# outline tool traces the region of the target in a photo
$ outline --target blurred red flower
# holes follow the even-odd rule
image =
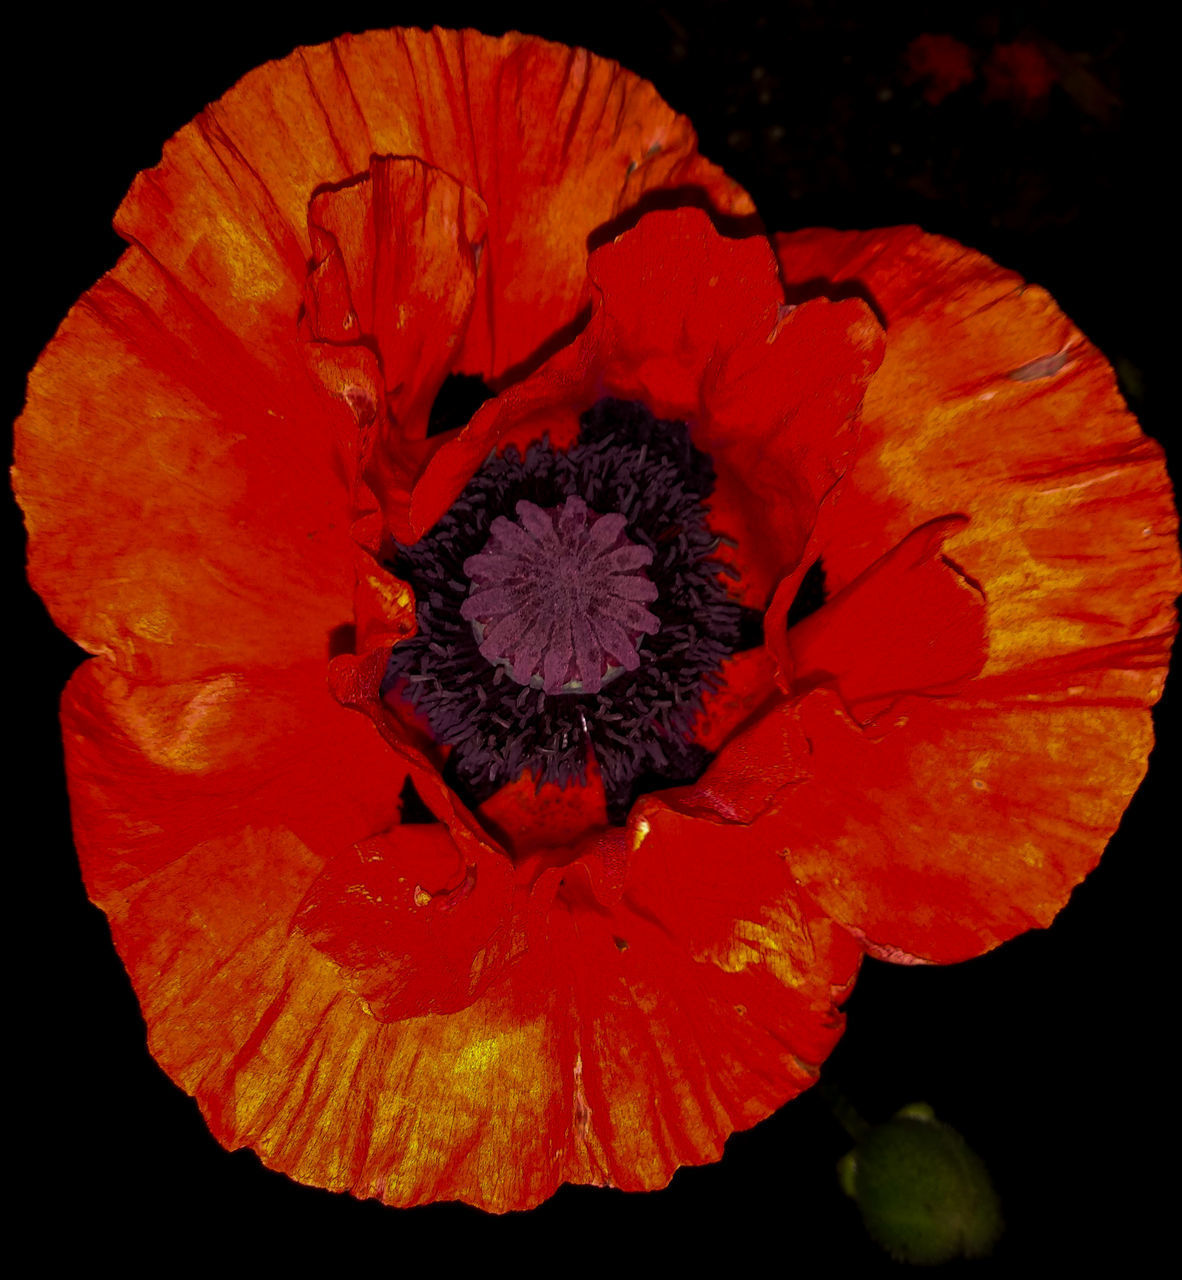
[[[840,1006],[864,951],[903,962],[959,961],[1050,919],[1098,858],[1145,769],[1180,587],[1174,512],[1161,454],[1123,407],[1107,364],[1044,294],[971,251],[913,228],[725,239],[711,220],[752,214],[746,195],[697,153],[693,131],[646,84],[608,61],[528,37],[397,30],[344,38],[256,70],[167,144],[161,165],[137,178],[115,221],[130,248],[71,312],[32,373],[14,475],[30,529],[30,575],[60,624],[95,656],[74,675],[62,707],[73,818],[87,890],[108,916],[162,1065],[200,1104],[216,1137],[301,1180],[399,1204],[459,1198],[495,1211],[534,1205],[566,1181],[651,1189],[681,1165],[718,1159],[725,1139],[807,1087],[842,1030]],[[450,374],[482,378],[495,394],[462,427],[435,432],[431,412]],[[801,582],[824,569],[824,605],[788,625]]]
[[[1009,100],[1019,105],[1032,105],[1046,99],[1059,76],[1038,45],[1029,41],[1020,40],[994,46],[983,68],[987,97]]]
[[[937,105],[952,93],[971,82],[975,77],[974,56],[969,47],[959,40],[947,34],[922,33],[911,41],[904,55],[910,80],[926,84],[923,96],[931,105]]]

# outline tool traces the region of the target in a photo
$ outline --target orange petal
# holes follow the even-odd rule
[[[310,381],[295,343],[270,353],[246,349],[207,311],[142,253],[133,250],[73,308],[30,376],[27,407],[17,425],[14,482],[30,532],[29,574],[59,625],[89,651],[109,657],[131,675],[173,679],[231,667],[290,665],[329,653],[331,630],[351,618],[348,487],[338,465],[333,403]]]
[[[753,1124],[810,1083],[843,1025],[835,1007],[849,989],[859,953],[848,937],[797,903],[780,858],[738,841],[720,862],[713,846],[688,847],[675,817],[633,826],[628,898],[608,907],[580,895],[580,869],[569,869],[545,928],[509,929],[512,952],[500,954],[496,924],[485,949],[461,967],[399,968],[407,932],[389,916],[408,900],[428,911],[467,887],[444,826],[392,827],[388,838],[358,842],[385,865],[324,856],[378,817],[390,821],[395,790],[366,765],[369,724],[298,681],[266,687],[230,678],[182,687],[131,684],[104,664],[85,664],[67,705],[67,752],[87,882],[105,910],[145,1014],[152,1052],[176,1082],[196,1096],[216,1137],[229,1147],[251,1146],[267,1164],[305,1182],[403,1205],[454,1197],[497,1211],[535,1205],[565,1181],[662,1187],[680,1164],[717,1159],[730,1131]],[[323,929],[339,906],[323,898],[331,879],[337,889],[359,886],[347,905],[375,928]],[[381,1020],[392,998],[442,1010],[448,984],[473,1002],[447,1012]],[[588,878],[620,878],[615,849],[596,848],[604,868],[587,867]],[[401,884],[409,851],[416,882]]]
[[[294,918],[293,926],[343,969],[348,987],[362,998],[372,1015],[385,1023],[423,1014],[449,1014],[467,1008],[501,973],[514,956],[516,938],[511,925],[514,879],[512,865],[496,852],[468,864],[443,823],[397,825],[331,860],[311,887]]]
[[[89,662],[75,676],[65,704],[65,736],[74,821],[89,891],[108,914],[115,940],[141,1002],[152,1052],[175,1081],[197,1097],[215,1134],[228,1146],[253,1145],[268,1164],[307,1181],[402,1203],[463,1196],[501,1208],[542,1199],[557,1187],[558,1170],[537,1160],[506,1180],[505,1169],[526,1137],[546,1148],[559,1141],[571,1113],[546,1016],[550,997],[537,984],[524,995],[506,988],[460,1012],[384,1024],[372,1017],[335,963],[291,927],[322,871],[328,854],[395,819],[402,772],[367,720],[337,705],[320,682],[261,685],[236,674],[179,687],[132,683],[103,663]],[[506,1115],[516,1116],[517,1130],[505,1132]]]
[[[796,883],[882,958],[951,962],[969,958],[1029,928],[1048,925],[1076,885],[1095,865],[1145,770],[1152,734],[1146,713],[1101,697],[1085,703],[1086,674],[1076,674],[1073,687],[1020,697],[982,693],[937,699],[903,697],[868,730],[857,725],[833,695],[818,690],[790,714],[810,746],[799,778],[751,828],[752,836],[780,850]]]
[[[218,1140],[229,1147],[251,1146],[267,1165],[306,1182],[400,1205],[459,1198],[495,1212],[530,1207],[566,1181],[643,1188],[664,1186],[679,1164],[718,1159],[729,1132],[752,1124],[809,1084],[842,1029],[834,1006],[847,993],[859,956],[849,937],[793,902],[780,860],[765,853],[762,873],[744,892],[741,879],[751,868],[737,863],[716,903],[656,854],[637,879],[637,898],[611,916],[572,901],[554,908],[548,943],[540,938],[508,973],[463,1010],[386,1022],[373,1018],[335,965],[289,926],[321,863],[290,831],[255,827],[202,842],[107,903],[113,932],[144,1009],[153,1053],[177,1083],[196,1096]],[[779,897],[764,893],[771,877]]]
[[[597,291],[590,321],[579,337],[528,380],[508,388],[433,456],[414,492],[410,519],[417,538],[436,522],[493,448],[523,447],[546,432],[556,448],[565,448],[577,437],[579,414],[606,395],[643,400],[657,415],[690,422],[695,445],[710,455],[718,471],[715,531],[737,538],[746,592],[762,606],[778,578],[796,566],[810,535],[819,504],[840,477],[857,440],[853,421],[862,392],[881,355],[882,331],[860,300],[784,309],[775,259],[762,236],[736,241],[721,236],[701,210],[689,208],[648,214],[631,230],[594,252],[586,267]]]
[[[176,1083],[196,1097],[214,1134],[229,1149],[250,1145],[268,1166],[315,1185],[401,1205],[458,1197],[494,1210],[528,1206],[553,1193],[561,1175],[556,1160],[573,1111],[565,1046],[556,1036],[552,1009],[561,994],[538,981],[520,990],[503,982],[465,1010],[383,1023],[372,1017],[333,962],[289,926],[320,870],[320,861],[294,834],[280,827],[251,827],[229,836],[193,843],[184,856],[112,900],[107,907],[116,944],[132,978],[148,1025],[150,1050]]]
[[[709,751],[717,752],[737,728],[758,712],[775,694],[773,661],[765,646],[761,645],[726,658],[719,671],[722,683],[717,690],[706,690],[703,695],[703,709],[694,729],[695,740]]]
[[[751,202],[737,186],[699,156],[691,125],[664,104],[651,86],[603,58],[515,33],[500,38],[438,30],[376,31],[301,50],[250,73],[167,144],[160,165],[138,177],[116,217],[117,230],[150,253],[252,347],[286,343],[299,306],[309,250],[305,211],[312,191],[365,172],[373,154],[419,158],[475,192],[489,207],[487,250],[472,323],[457,366],[493,379],[530,358],[574,320],[588,295],[585,270],[588,235],[657,188],[692,187],[725,213],[752,214]]]
[[[452,178],[417,159],[374,157],[366,174],[340,186],[321,190],[311,201],[308,214],[314,258],[306,289],[305,329],[309,340],[320,345],[316,366],[333,365],[333,346],[366,346],[377,352],[385,400],[366,443],[365,478],[385,509],[406,503],[421,449],[410,447],[425,438],[431,406],[468,328],[476,287],[477,266],[485,237],[487,210],[481,199]],[[329,385],[340,381],[334,370]]]
[[[697,783],[646,798],[642,815],[651,822],[668,809],[686,822],[681,843],[712,842],[727,849],[745,841],[783,857],[794,885],[881,959],[948,963],[972,957],[1029,928],[1048,925],[1078,882],[1094,867],[1144,773],[1152,738],[1148,717],[1138,704],[1138,683],[1165,657],[1160,644],[1141,653],[1098,654],[1094,666],[1054,664],[1039,671],[1037,685],[1015,693],[1004,678],[972,681],[957,696],[903,696],[868,726],[858,724],[834,689],[819,689],[798,700],[785,700],[732,739]]]
[[[748,824],[771,805],[779,792],[807,776],[808,744],[792,711],[793,702],[775,693],[765,700],[759,714],[752,717],[725,741],[704,774],[693,784],[664,791],[654,801],[685,816],[698,816],[711,826],[720,822]]]
[[[63,726],[75,835],[88,891],[104,908],[130,885],[185,856],[195,841],[226,838],[250,825],[290,829],[316,856],[325,857],[396,821],[405,769],[365,719],[340,706],[327,690],[322,664],[312,663],[278,672],[225,672],[197,680],[161,685],[129,679],[105,662],[89,660],[74,674],[63,700]]]
[[[882,357],[882,331],[862,301],[854,299],[823,306],[785,307],[774,257],[762,236],[736,241],[719,237],[700,210],[651,213],[630,233],[594,253],[587,268],[602,298],[599,376],[613,395],[644,400],[658,415],[691,421],[695,445],[710,456],[718,472],[717,492],[710,499],[713,529],[736,539],[744,578],[760,582],[759,604],[766,604],[775,581],[799,563],[821,501],[844,471],[857,440],[854,418],[866,384]]]
[[[950,513],[966,514],[969,523],[946,543],[946,553],[985,593],[989,646],[985,675],[1019,671],[1033,663],[1102,646],[1174,634],[1174,598],[1182,587],[1176,539],[1177,519],[1161,449],[1144,436],[1122,402],[1110,367],[1045,293],[972,251],[911,227],[861,233],[810,231],[775,238],[788,285],[854,282],[872,297],[888,328],[887,354],[864,399],[860,458],[842,489],[822,551],[828,583],[837,590],[926,520]],[[1146,702],[1157,697],[1162,673],[1146,673],[1141,689]]]
[[[373,724],[384,742],[403,763],[423,801],[437,818],[448,825],[454,839],[470,862],[476,862],[483,853],[502,850],[444,782],[440,773],[446,758],[402,699],[383,700],[379,690],[388,665],[389,649],[377,648],[359,657],[352,654],[340,654],[329,665],[328,682],[334,696],[344,707],[360,713]]]
[[[587,833],[607,826],[605,795],[601,773],[592,753],[588,752],[586,785],[573,784],[561,789],[555,782],[538,786],[528,771],[504,786],[480,806],[477,812],[482,824],[495,835],[516,860],[541,850],[573,850],[581,838]]]
[[[1160,452],[1124,407],[1107,363],[1042,292],[969,250],[909,227],[868,233],[802,232],[775,241],[791,296],[836,287],[870,297],[887,324],[887,354],[867,393],[862,414],[863,452],[846,479],[818,546],[830,588],[840,591],[916,527],[953,512],[968,519],[945,543],[945,554],[983,594],[988,652],[982,672],[950,699],[905,699],[863,733],[838,705],[808,698],[796,724],[811,744],[807,782],[782,771],[787,788],[762,822],[819,902],[882,954],[954,961],[976,953],[1034,924],[1046,924],[1098,858],[1144,772],[1152,735],[1147,707],[1160,695],[1175,625],[1173,599],[1181,586],[1172,495]]]
[[[363,546],[355,546],[353,555],[356,587],[354,601],[354,628],[350,648],[361,654],[383,647],[387,652],[392,644],[415,634],[416,628],[414,595],[411,587],[388,570],[377,556]]]
[[[726,846],[702,836],[701,826],[657,806],[640,826],[623,898],[609,913],[571,898],[569,910],[551,913],[551,934],[557,963],[570,974],[576,1042],[576,1127],[600,1181],[634,1190],[664,1186],[678,1166],[718,1160],[730,1132],[750,1127],[810,1085],[844,1027],[836,1006],[847,994],[858,965],[858,950],[848,936],[797,898],[785,866],[772,850],[726,836]]]
[[[365,171],[374,152],[416,157],[447,172],[493,206],[476,316],[456,366],[494,377],[524,360],[575,320],[587,296],[586,237],[655,189],[684,184],[725,212],[749,214],[750,202],[736,185],[698,156],[693,131],[646,83],[593,55],[514,34],[495,40],[475,33],[394,31],[340,39],[255,70],[167,144],[160,165],[138,177],[116,216],[116,228],[135,246],[70,315],[31,378],[28,408],[18,427],[15,481],[31,531],[30,574],[61,626],[93,653],[111,656],[130,672],[182,678],[223,665],[280,664],[326,649],[329,633],[348,620],[348,584],[340,576],[344,522],[357,446],[357,417],[330,397],[310,392],[294,332],[311,253],[306,207],[315,190]],[[376,396],[372,369],[346,370],[341,394]]]
[[[984,613],[980,591],[964,579],[942,553],[943,541],[965,523],[962,517],[936,519],[918,529],[789,632],[787,638],[797,690],[832,681],[847,704],[863,719],[867,704],[908,691],[945,689],[980,672],[985,656]]]

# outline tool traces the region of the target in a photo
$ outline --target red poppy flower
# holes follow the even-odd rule
[[[750,214],[747,197],[697,153],[693,133],[644,82],[593,56],[526,37],[403,31],[346,38],[256,70],[174,138],[116,215],[130,249],[69,315],[32,374],[14,473],[30,529],[30,574],[60,624],[95,656],[73,678],[62,709],[76,838],[89,894],[107,913],[162,1066],[198,1100],[216,1137],[301,1180],[401,1205],[456,1197],[496,1211],[536,1204],[564,1181],[655,1188],[809,1085],[841,1031],[840,1006],[864,951],[902,961],[957,961],[1051,918],[1099,855],[1144,771],[1180,586],[1172,502],[1160,454],[1124,409],[1106,364],[1043,294],[968,250],[913,229],[727,239],[709,216]],[[435,431],[449,375],[483,379],[495,393],[459,428]],[[824,570],[825,604],[798,622],[800,585]]]

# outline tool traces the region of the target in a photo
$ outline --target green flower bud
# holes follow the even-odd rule
[[[980,1257],[989,1253],[1002,1231],[1000,1205],[985,1166],[956,1130],[936,1119],[931,1107],[921,1103],[902,1108],[889,1122],[871,1127],[838,1166],[842,1188],[857,1202],[869,1235],[896,1260],[933,1265],[960,1257]]]

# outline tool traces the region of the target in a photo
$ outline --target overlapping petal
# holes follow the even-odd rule
[[[716,851],[703,849],[673,903],[665,902],[668,863],[639,861],[634,899],[610,916],[576,895],[552,916],[552,932],[523,954],[512,975],[454,1011],[380,1021],[353,992],[337,964],[289,926],[320,870],[320,860],[292,831],[262,826],[196,842],[154,876],[139,881],[107,906],[113,933],[141,1000],[153,1053],[179,1084],[196,1097],[217,1137],[230,1148],[249,1145],[270,1165],[302,1181],[402,1205],[459,1198],[497,1212],[536,1204],[566,1180],[641,1189],[664,1186],[679,1165],[717,1159],[730,1132],[756,1122],[809,1084],[842,1029],[835,1006],[846,994],[860,954],[850,938],[795,897],[780,860],[763,850],[759,878],[741,856],[728,864],[725,892],[706,891],[703,876]]]
[[[587,268],[595,293],[590,319],[578,338],[529,379],[510,387],[433,456],[412,496],[411,527],[418,537],[436,522],[492,448],[525,447],[545,431],[556,447],[568,447],[577,436],[579,415],[604,395],[644,401],[657,415],[691,422],[696,446],[711,456],[719,476],[710,504],[712,528],[739,543],[737,557],[721,548],[718,559],[738,561],[740,599],[764,608],[781,576],[798,566],[822,501],[843,474],[855,444],[854,419],[864,388],[882,356],[882,332],[866,305],[857,299],[787,308],[774,259],[762,237],[728,240],[696,208],[648,214],[630,233],[592,253]]]
[[[529,378],[509,388],[433,456],[411,499],[412,528],[431,527],[490,451],[514,442],[523,447],[544,432],[559,446],[572,443],[580,414],[605,395],[644,399],[660,412],[692,419],[696,435],[724,457],[722,465],[777,501],[787,523],[738,553],[745,569],[760,555],[794,564],[807,540],[818,505],[842,471],[851,446],[851,417],[880,351],[880,331],[862,303],[824,304],[785,313],[775,262],[763,241],[728,241],[696,210],[649,215],[622,238],[592,254],[588,269],[597,294],[584,334]],[[590,786],[539,797],[526,777],[482,805],[478,815],[516,862],[518,891],[503,883],[477,907],[489,858],[477,850],[468,866],[469,892],[456,907],[482,935],[469,941],[472,999],[493,953],[511,987],[531,980],[531,954],[552,946],[554,930],[563,930],[562,967],[571,966],[573,1017],[587,1019],[602,997],[576,958],[592,939],[634,932],[652,942],[627,961],[630,981],[656,985],[685,963],[669,937],[691,925],[693,898],[675,926],[654,883],[646,907],[628,896],[638,882],[633,865],[645,832],[633,824],[631,850],[609,832],[593,767]],[[427,928],[434,908],[427,891],[416,905],[408,871],[402,885],[350,862],[347,886],[334,882],[315,892],[313,936],[349,968],[367,967],[370,1001],[400,1000],[401,973],[424,963],[467,981],[460,949],[452,963],[411,941],[414,928],[398,931],[408,949],[406,956],[362,956],[371,927],[358,919],[419,911]],[[837,942],[839,960],[817,959],[813,1000],[785,1020],[783,1002],[751,997],[751,1020],[726,1030],[726,1037],[782,1035],[786,1026],[835,1029],[834,1004],[854,953]],[[706,1159],[728,1130],[724,1109],[698,1115],[702,1146],[679,1144],[629,1160],[600,1134],[604,1177],[635,1178],[635,1168],[661,1168],[666,1179],[679,1160]],[[720,741],[767,696],[768,661],[757,654],[737,665],[747,675],[710,702],[711,728]],[[338,659],[354,673],[342,696],[368,712],[396,748],[409,731],[414,750],[433,751],[377,694],[378,667],[370,660]],[[600,1088],[598,1109],[609,1117],[637,1106],[637,1073],[606,1070],[606,1041],[579,1068],[586,1088]],[[765,1084],[751,1094],[751,1106],[769,1110],[774,1092],[787,1096],[801,1088],[826,1051],[806,1039],[797,1043],[788,1074],[763,1067]],[[768,854],[758,875],[732,861],[736,897],[755,922],[767,908],[764,877],[778,878],[781,897],[791,890],[781,863]],[[789,943],[795,925],[777,942],[767,923],[751,926],[750,961]],[[615,1034],[648,1044],[666,1033],[649,1015],[643,1032],[618,1010],[600,1016],[625,1019]],[[749,468],[759,452],[779,457],[779,493]],[[664,870],[678,838],[664,828],[646,847]],[[472,839],[471,817],[451,803],[445,817],[460,841]],[[612,1131],[645,1145],[655,1117],[641,1129],[612,1120]],[[672,326],[663,300],[669,276],[682,304]],[[729,906],[714,924],[724,933],[740,926]],[[745,416],[739,412],[742,385],[769,394],[751,396]],[[706,879],[713,852],[704,847],[699,875]],[[382,851],[362,850],[360,862],[382,862]],[[730,1128],[753,1116],[741,1107],[730,1116]],[[661,1092],[665,1114],[682,1090]],[[699,961],[692,968],[695,986],[707,982]],[[452,859],[453,894],[463,865]],[[429,1000],[456,1000],[433,987]],[[711,995],[709,1020],[721,1018]]]
[[[884,318],[890,332],[886,357],[864,400],[858,462],[844,486],[822,554],[829,590],[838,590],[922,523],[951,513],[971,518],[946,544],[948,554],[985,592],[990,637],[985,675],[1015,673],[1046,660],[1111,646],[1171,639],[1179,584],[1175,508],[1159,445],[1145,436],[1119,396],[1111,367],[1044,292],[969,249],[911,227],[864,233],[802,232],[774,238],[789,292],[810,293],[828,283],[863,290]],[[1144,674],[1139,696],[1154,701],[1165,673],[1163,668]]]
[[[810,685],[827,672],[842,700],[815,696],[782,710],[783,738],[800,733],[759,824],[818,902],[883,956],[962,960],[1053,916],[1098,858],[1145,770],[1152,737],[1148,708],[1160,693],[1175,627],[1173,603],[1180,581],[1172,494],[1160,453],[1123,406],[1108,365],[1041,292],[958,245],[908,229],[861,234],[805,232],[776,240],[790,293],[853,284],[876,304],[888,327],[887,355],[864,400],[860,454],[817,544],[833,599],[786,639]],[[882,570],[909,541],[946,520],[942,555],[949,563],[916,601],[899,594],[893,609],[867,600],[876,617],[907,624],[875,629],[861,653],[850,644],[849,622]],[[850,713],[869,694],[887,695],[873,724],[861,727]],[[982,662],[972,663],[973,594],[983,609]]]
[[[1056,698],[1055,693],[1017,698],[970,687],[965,694],[941,698],[904,697],[867,728],[853,721],[839,700],[818,691],[793,713],[808,746],[801,777],[755,825],[754,832],[780,850],[796,881],[829,914],[859,936],[872,952],[888,959],[948,962],[970,958],[1029,928],[1047,925],[1100,856],[1144,771],[1153,736],[1147,713],[1119,705]]]
[[[951,516],[922,525],[833,596],[821,609],[790,629],[786,639],[796,691],[824,684],[835,684],[846,704],[866,719],[891,698],[910,691],[946,691],[980,672],[987,653],[986,619],[981,589],[961,573],[943,552],[944,541],[965,524],[964,516]]]
[[[364,507],[364,486],[374,493],[387,525],[402,534],[410,489],[430,450],[426,440],[430,410],[469,327],[486,237],[488,209],[477,195],[450,176],[414,158],[374,157],[367,172],[341,185],[321,190],[309,203],[308,218],[314,256],[304,295],[303,329],[310,365],[329,393],[346,403],[356,419],[355,443],[350,462],[354,475],[354,503]]]
[[[59,624],[84,647],[138,678],[185,679],[226,668],[283,666],[328,655],[332,630],[352,619],[352,582],[340,566],[350,557],[349,512],[332,439],[335,407],[309,380],[299,353],[290,342],[277,354],[247,349],[225,325],[146,255],[131,252],[74,307],[30,376],[27,406],[17,428],[14,479],[29,528],[29,574]]]
[[[163,684],[130,678],[106,662],[89,661],[77,670],[63,698],[62,717],[75,837],[91,898],[106,909],[133,885],[153,877],[198,844],[213,840],[230,841],[251,827],[283,826],[323,855],[348,849],[352,843],[397,820],[406,764],[389,751],[371,725],[338,703],[324,684],[323,664],[312,662],[280,671],[225,671],[218,676]],[[281,869],[262,867],[260,875],[280,875]],[[244,913],[258,905],[242,903]]]
[[[1159,695],[1175,628],[1173,603],[1180,581],[1172,496],[1160,453],[1124,408],[1107,365],[1046,297],[967,249],[908,228],[860,235],[810,231],[776,239],[790,298],[852,288],[872,301],[887,325],[887,354],[864,399],[858,460],[815,530],[809,554],[821,557],[830,600],[779,642],[789,693],[730,741],[699,783],[648,802],[701,821],[739,823],[780,852],[798,885],[877,954],[891,959],[949,961],[967,958],[1035,925],[1046,925],[1098,859],[1145,770],[1152,737],[1148,708]]]
[[[349,533],[349,492],[357,422],[348,404],[311,385],[305,350],[293,339],[311,254],[308,202],[319,189],[365,174],[374,155],[417,157],[489,203],[487,234],[470,330],[452,367],[495,378],[561,339],[590,295],[585,268],[587,235],[632,208],[651,189],[686,186],[727,214],[750,215],[747,195],[697,153],[693,130],[646,83],[605,59],[514,33],[498,39],[440,30],[374,32],[307,49],[255,70],[166,144],[162,163],[138,177],[116,216],[116,229],[132,244],[118,266],[75,306],[34,371],[18,437],[15,482],[30,527],[30,576],[62,627],[92,653],[110,655],[129,671],[181,678],[224,664],[269,664],[323,652],[329,630],[350,621],[352,582],[339,571]]]
[[[585,268],[588,234],[623,214],[653,189],[686,188],[727,214],[752,215],[750,199],[715,166],[699,157],[692,127],[662,101],[652,86],[606,59],[517,33],[491,39],[474,31],[375,31],[304,49],[254,70],[166,144],[162,164],[138,177],[117,215],[116,228],[207,305],[247,346],[265,351],[289,346],[291,321],[299,309],[308,254],[307,207],[311,192],[365,173],[373,156],[415,157],[471,190],[488,205],[487,241],[471,328],[454,367],[495,379],[556,342],[556,332],[573,321],[588,295]]]
[[[623,900],[608,913],[570,893],[569,910],[553,912],[552,944],[556,958],[570,967],[571,1009],[578,1045],[576,1131],[582,1133],[603,1181],[631,1190],[664,1185],[678,1166],[719,1159],[728,1134],[752,1125],[811,1084],[844,1027],[836,1008],[851,987],[860,957],[849,936],[813,910],[796,892],[781,861],[765,848],[725,846],[671,822],[659,827],[639,826]]]
[[[640,830],[631,841],[627,896],[608,912],[602,886],[578,869],[565,886],[557,869],[540,888],[547,904],[561,898],[505,976],[446,1006],[438,986],[451,974],[468,981],[468,966],[449,967],[442,939],[404,973],[403,998],[425,1002],[419,1014],[388,1017],[393,974],[363,973],[372,959],[388,964],[421,944],[402,928],[397,951],[382,934],[388,913],[432,905],[468,888],[446,825],[403,825],[324,864],[322,824],[331,821],[341,841],[391,817],[364,803],[390,805],[389,752],[363,777],[365,721],[327,702],[348,737],[325,740],[325,725],[302,703],[285,709],[270,743],[267,693],[228,682],[221,703],[193,705],[176,685],[129,688],[125,678],[92,662],[77,675],[66,718],[66,742],[86,877],[106,910],[147,1019],[152,1051],[175,1079],[196,1096],[217,1136],[229,1146],[250,1145],[271,1165],[305,1181],[399,1204],[458,1197],[497,1211],[537,1203],[566,1179],[640,1188],[664,1185],[679,1164],[716,1159],[729,1132],[754,1123],[808,1084],[842,1029],[836,1007],[854,977],[859,948],[797,895],[781,860],[765,848],[686,847],[684,832]],[[352,887],[351,918],[323,895]],[[264,726],[252,741],[233,720],[249,712]],[[354,795],[331,769],[356,771]]]

